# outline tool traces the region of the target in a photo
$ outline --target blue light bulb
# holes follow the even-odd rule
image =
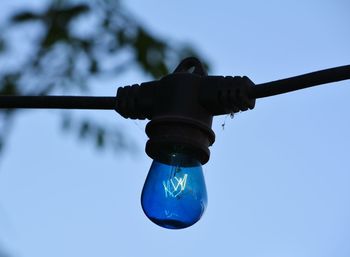
[[[207,193],[201,163],[190,155],[181,153],[173,153],[168,156],[166,161],[160,161],[154,160],[152,164],[144,185],[141,198],[142,207],[144,212],[149,219],[156,224],[162,227],[170,229],[181,229],[191,226],[199,220],[204,212],[207,204]]]

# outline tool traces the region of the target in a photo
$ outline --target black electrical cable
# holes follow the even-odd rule
[[[115,110],[117,105],[117,97],[96,97],[74,96],[0,96],[0,109],[11,108],[26,108],[73,109],[90,109],[111,110]],[[319,85],[343,80],[350,79],[350,65],[347,65],[314,72],[289,78],[279,80],[256,85],[249,90],[249,98],[254,99],[272,96],[306,88]]]
[[[350,65],[345,65],[347,66],[343,66],[322,70],[288,78],[279,80],[256,85],[252,89],[249,95],[252,98],[262,98],[285,93],[306,88],[328,83],[335,82],[343,80],[350,79]]]
[[[116,105],[117,97],[96,97],[74,96],[0,96],[0,108],[32,108],[67,109],[90,109],[111,110],[115,109]]]

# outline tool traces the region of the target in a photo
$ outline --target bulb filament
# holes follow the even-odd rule
[[[185,190],[186,186],[187,178],[188,174],[184,174],[184,176],[182,177],[178,177],[174,176],[174,177],[166,181],[163,181],[163,185],[165,193],[165,197],[172,197],[174,198],[178,196]]]

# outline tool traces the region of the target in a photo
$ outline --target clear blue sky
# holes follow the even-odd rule
[[[143,132],[144,123],[125,120],[113,112],[92,112],[96,118],[123,128],[138,144],[139,151],[136,155],[103,153],[76,139],[74,135],[63,133],[60,128],[60,118],[52,111],[26,111],[21,114],[10,138],[8,148],[0,163],[0,238],[4,246],[17,257],[37,257],[116,256],[120,257],[155,256],[177,257],[182,256],[291,257],[350,257],[350,80],[257,101],[255,110],[239,114],[232,120],[227,117],[225,129],[220,128],[226,117],[217,117],[214,126],[217,138],[212,150],[211,160],[204,168],[209,200],[208,208],[201,221],[192,227],[179,231],[165,230],[151,223],[144,215],[140,206],[140,193],[151,161],[142,151],[147,139]],[[350,3],[346,0],[279,1],[275,0],[255,1],[146,1],[126,0],[124,4],[155,32],[171,40],[193,43],[212,64],[212,75],[248,75],[256,84],[329,67],[350,64]],[[115,95],[115,86],[143,82],[146,78],[136,72],[125,75],[120,81],[102,81],[107,84],[95,92],[99,95]],[[8,6],[22,3],[18,0],[9,2]],[[83,118],[87,112],[74,112]]]

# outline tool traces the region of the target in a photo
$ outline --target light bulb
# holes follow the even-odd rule
[[[204,212],[207,204],[207,193],[201,163],[190,155],[182,153],[173,153],[168,156],[166,161],[160,161],[154,160],[152,164],[144,185],[142,192],[141,201],[142,207],[144,212],[149,219],[156,224],[162,227],[170,229],[181,229],[191,226],[199,220]]]

